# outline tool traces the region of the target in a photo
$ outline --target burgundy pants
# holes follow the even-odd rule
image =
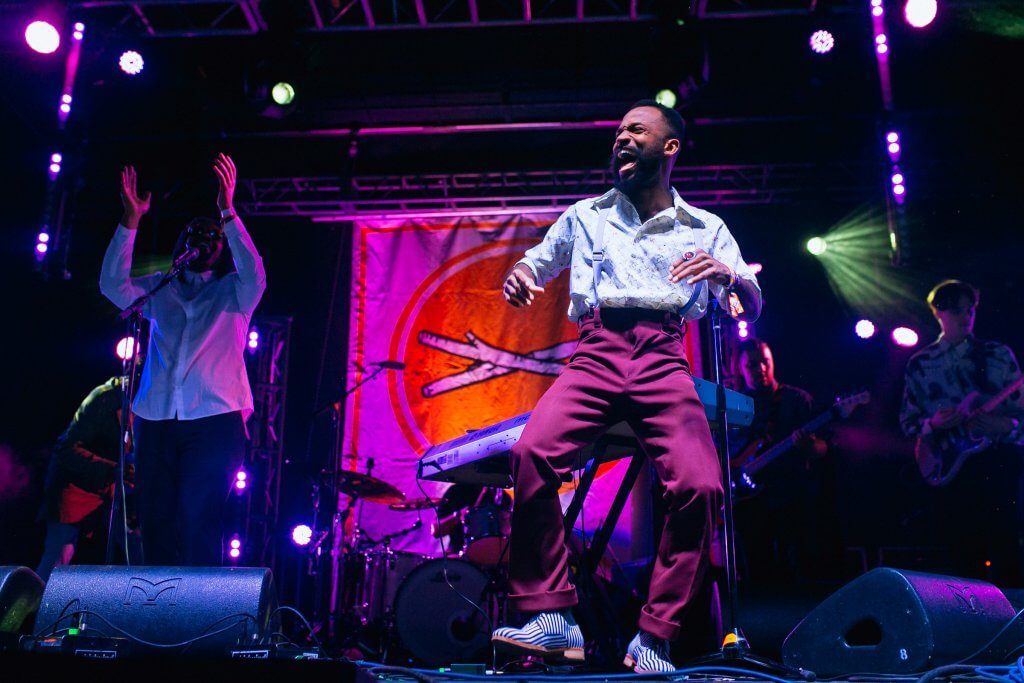
[[[576,605],[577,597],[568,575],[568,558],[558,489],[576,465],[578,453],[614,424],[625,420],[634,431],[663,484],[667,512],[651,580],[648,600],[640,615],[639,627],[663,639],[677,639],[681,615],[699,587],[707,567],[715,513],[722,489],[720,465],[706,416],[688,369],[678,317],[641,309],[604,309],[580,323],[580,342],[567,366],[538,403],[511,455],[515,495],[510,546],[510,606],[525,612],[558,610]]]

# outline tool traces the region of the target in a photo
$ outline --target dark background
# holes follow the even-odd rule
[[[335,176],[342,181],[354,175],[600,169],[607,161],[612,129],[419,135],[385,134],[361,137],[353,159],[348,136],[308,132],[403,125],[613,121],[662,84],[688,84],[679,108],[690,124],[682,165],[807,163],[812,170],[792,183],[802,191],[761,204],[705,205],[728,222],[749,261],[761,262],[765,309],[754,330],[774,347],[779,379],[811,390],[824,405],[840,393],[870,388],[876,400],[849,419],[835,462],[843,484],[837,495],[844,545],[876,548],[927,544],[921,513],[928,501],[896,423],[903,365],[912,351],[896,348],[884,334],[864,343],[851,334],[857,313],[832,291],[820,264],[803,249],[804,242],[860,210],[883,215],[889,170],[880,136],[891,125],[902,131],[908,191],[906,263],[877,265],[878,278],[906,281],[911,299],[893,299],[883,286],[868,294],[886,310],[885,324],[914,323],[927,343],[938,332],[922,300],[932,284],[948,276],[966,279],[982,289],[976,333],[1021,348],[1024,328],[1020,322],[1022,139],[1019,99],[1024,14],[1019,3],[946,2],[932,26],[917,32],[904,25],[896,3],[887,3],[895,108],[883,109],[866,2],[711,2],[702,21],[686,3],[640,3],[643,21],[336,31],[311,31],[305,3],[259,2],[270,30],[244,36],[149,37],[130,9],[49,5],[68,25],[78,17],[88,25],[71,118],[64,132],[57,131],[56,112],[67,41],[56,56],[36,55],[20,37],[34,3],[0,3],[0,130],[4,153],[0,271],[5,312],[0,447],[5,448],[0,564],[36,565],[43,531],[33,520],[48,449],[88,390],[120,369],[111,348],[124,329],[96,285],[101,256],[120,214],[117,171],[127,163],[138,167],[141,188],[154,191],[154,210],[143,225],[136,260],[165,258],[184,220],[198,213],[213,213],[217,183],[210,166],[217,151],[233,155],[241,177]],[[293,317],[282,522],[308,514],[310,474],[329,462],[321,424],[310,415],[340,392],[346,352],[349,224],[312,222],[306,216],[242,216],[265,260],[270,284],[256,314]],[[47,159],[54,149],[64,150],[66,262],[36,268],[32,245],[46,207]],[[299,91],[295,106],[283,116],[268,117],[257,84],[286,74]],[[806,48],[809,28],[826,21],[839,40],[833,54],[817,58]],[[117,71],[116,56],[130,46],[145,54],[146,70],[133,80]],[[848,165],[854,175],[839,191],[812,169],[825,164]],[[158,17],[181,22],[187,8],[169,6]]]

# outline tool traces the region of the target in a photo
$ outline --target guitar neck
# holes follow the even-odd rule
[[[1002,403],[1022,385],[1024,385],[1024,374],[1023,374],[1002,390],[991,399],[984,404],[974,412],[975,414],[982,413],[987,413],[992,411]]]
[[[764,452],[756,456],[742,468],[747,475],[752,476],[789,450],[794,447],[800,434],[815,432],[833,419],[834,408],[823,413],[806,424],[800,429],[793,432],[787,437]]]

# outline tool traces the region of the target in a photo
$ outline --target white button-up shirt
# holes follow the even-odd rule
[[[626,195],[614,188],[600,197],[583,200],[566,210],[549,229],[541,243],[527,251],[521,261],[532,270],[539,285],[544,285],[567,267],[571,267],[569,319],[576,322],[590,307],[643,308],[681,312],[686,319],[700,319],[708,308],[708,288],[728,311],[727,293],[723,285],[709,282],[710,287],[702,288],[693,304],[686,308],[696,287],[683,281],[669,282],[670,266],[686,254],[702,249],[735,271],[737,277],[750,281],[759,289],[755,274],[743,259],[738,246],[722,219],[711,213],[689,205],[672,189],[673,205],[644,222]],[[596,296],[594,289],[593,264],[594,234],[604,208],[608,208],[603,233],[604,260]]]
[[[143,316],[150,321],[150,336],[146,358],[133,408],[136,415],[149,420],[181,419],[190,420],[237,411],[246,419],[253,413],[253,401],[244,361],[244,352],[251,316],[266,287],[266,277],[262,260],[242,223],[236,217],[225,224],[224,233],[237,271],[218,278],[211,272],[198,273],[187,271],[160,290],[142,307]],[[122,310],[153,288],[163,276],[160,272],[137,278],[130,277],[133,248],[137,231],[119,225],[104,257],[99,286],[105,296]]]

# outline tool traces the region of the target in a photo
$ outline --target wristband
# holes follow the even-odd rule
[[[732,289],[736,283],[737,277],[735,272],[733,268],[726,266],[729,270],[729,279],[725,287],[727,289]]]

